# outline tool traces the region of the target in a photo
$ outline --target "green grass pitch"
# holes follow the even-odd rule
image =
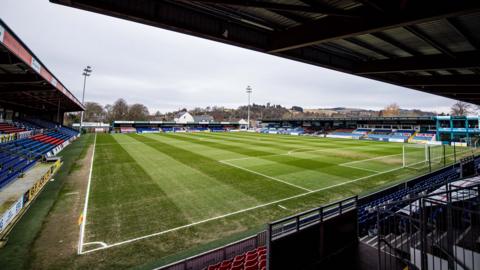
[[[224,239],[237,239],[263,229],[266,223],[287,216],[348,196],[368,193],[427,172],[427,167],[402,168],[402,144],[351,140],[232,132],[222,133],[130,134],[97,134],[85,227],[83,253],[94,253],[106,249],[154,250],[159,257],[168,257]]]

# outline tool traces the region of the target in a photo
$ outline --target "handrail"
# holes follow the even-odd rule
[[[348,210],[355,208],[357,204],[358,196],[355,196],[340,200],[324,206],[318,207],[318,208],[302,212],[293,216],[288,217],[272,222],[268,224],[269,234],[271,239],[277,238],[290,233],[298,231],[305,227],[317,222],[322,222],[326,219],[333,216],[339,215],[343,213]]]

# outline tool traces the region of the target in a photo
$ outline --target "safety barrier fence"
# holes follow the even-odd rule
[[[29,189],[14,202],[5,212],[0,215],[0,240],[2,240],[8,233],[18,219],[24,212],[28,208],[30,204],[38,195],[45,185],[51,178],[61,166],[61,160],[57,160],[49,169],[45,174],[34,183],[30,189]]]

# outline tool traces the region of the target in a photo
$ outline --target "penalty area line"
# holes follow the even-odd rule
[[[220,219],[261,208],[272,205],[298,198],[322,191],[356,182],[359,181],[384,174],[399,170],[404,169],[403,167],[400,167],[381,172],[340,183],[326,187],[310,191],[274,201],[251,207],[218,216],[195,222],[163,231],[135,238],[130,239],[93,249],[82,252],[81,254],[85,254],[106,249],[138,241],[180,230],[192,227],[201,224]]]
[[[256,174],[269,179],[286,184],[305,191],[312,191],[312,190],[296,185],[285,181],[268,175],[251,170],[240,166],[229,163],[225,161],[219,161],[220,163],[234,167],[251,173]]]

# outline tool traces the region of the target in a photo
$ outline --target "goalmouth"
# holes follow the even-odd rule
[[[475,145],[465,143],[449,145],[443,144],[439,145],[429,144],[412,144],[404,143],[402,149],[402,165],[404,168],[419,169],[431,168],[443,167],[455,163],[462,158],[473,155],[478,152],[477,151],[476,143]]]

